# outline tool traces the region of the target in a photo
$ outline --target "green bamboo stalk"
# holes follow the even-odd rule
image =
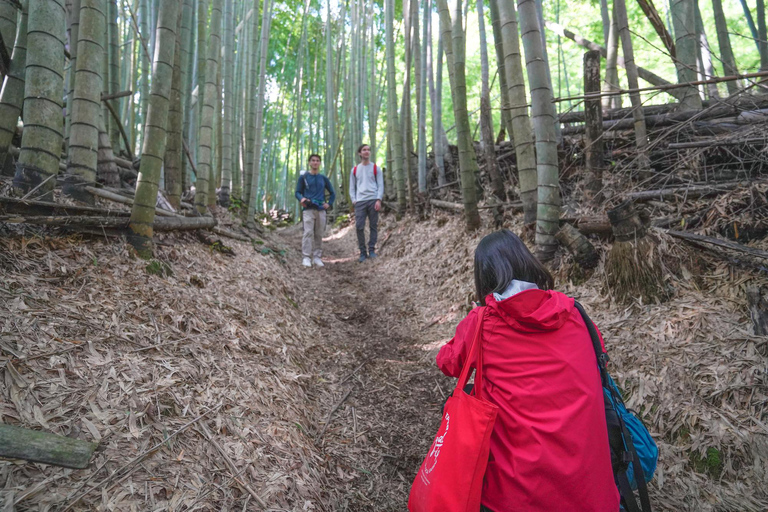
[[[152,73],[153,77],[141,154],[141,165],[129,227],[128,240],[139,256],[146,259],[152,257],[152,246],[153,226],[160,174],[166,143],[166,130],[175,51],[175,42],[179,2],[162,2],[159,9],[156,33],[157,46],[153,61]]]
[[[0,34],[2,37],[7,55],[11,55],[14,48],[14,43],[17,37],[17,20],[19,12],[18,4],[7,0],[0,2]]]
[[[104,62],[106,54],[104,45],[106,30],[106,5],[104,0],[81,0],[77,66],[75,74],[75,84],[71,115],[72,119],[67,166],[68,177],[63,188],[63,193],[80,201],[92,204],[95,197],[83,188],[95,184],[97,171],[99,124],[101,117]]]
[[[63,61],[66,11],[63,0],[34,0],[29,5],[24,112],[25,128],[22,137],[22,144],[13,182],[14,187],[25,193],[37,187],[37,199],[51,200],[60,161],[63,138],[62,100],[61,95],[64,86]]]
[[[672,16],[675,30],[676,64],[678,83],[682,84],[696,81],[697,77],[696,71],[697,67],[697,51],[698,45],[695,21],[695,11],[694,0],[671,0],[671,6]],[[682,87],[684,95],[680,102],[680,108],[685,110],[702,109],[701,99],[695,86]],[[630,89],[634,87],[630,83]]]
[[[118,14],[117,0],[108,0],[108,8],[107,12],[108,16],[109,50],[109,93],[114,94],[120,91],[120,76],[119,63],[120,59],[119,48],[119,31],[117,22]],[[111,115],[105,118],[109,120],[109,136],[114,153],[119,153],[120,143],[121,138],[117,122]],[[110,104],[116,112],[119,112],[118,100],[109,100]]]
[[[518,175],[520,186],[520,194],[524,212],[524,222],[528,225],[536,222],[538,189],[536,159],[534,141],[530,119],[528,114],[527,101],[520,48],[518,22],[514,3],[501,0],[491,0],[498,8],[500,20],[500,31],[502,36],[507,88],[506,93],[510,107],[510,114],[512,126],[512,137],[515,149]]]
[[[501,115],[502,125],[506,131],[511,141],[513,136],[512,122],[509,99],[507,92],[508,87],[504,59],[503,39],[498,8],[495,0],[490,0],[489,7],[494,37],[498,73],[500,89],[501,106],[502,108]]]
[[[393,157],[392,172],[395,179],[397,190],[398,212],[401,215],[405,213],[406,205],[406,197],[405,182],[402,164],[402,140],[400,132],[397,109],[397,102],[395,58],[394,23],[394,14],[395,4],[394,0],[385,0],[386,32],[387,85],[388,94],[387,111],[387,119],[390,138],[389,143],[392,149]]]
[[[205,85],[203,94],[198,96],[198,102],[202,96],[204,102],[200,119],[196,191],[195,198],[195,205],[199,213],[205,213],[206,207],[210,205],[211,183],[215,183],[215,172],[213,156],[213,140],[215,116],[216,90],[216,79],[221,48],[220,31],[222,11],[219,2],[212,2],[211,18],[210,22],[206,61],[204,66],[205,70]]]
[[[264,0],[263,11],[263,17],[261,27],[261,39],[259,53],[259,78],[260,76],[256,106],[255,137],[253,177],[251,183],[252,188],[248,206],[247,221],[247,226],[251,228],[255,227],[254,217],[257,198],[257,188],[259,181],[259,174],[263,141],[262,137],[264,105],[266,82],[266,64],[268,49],[268,45],[271,21],[271,0]]]
[[[234,25],[233,0],[225,0],[224,13],[224,47],[223,54],[224,58],[223,77],[223,115],[221,160],[222,164],[221,203],[223,207],[229,207],[230,183],[232,179],[232,139],[233,117],[233,98],[235,91],[232,83],[233,79]]]
[[[474,149],[466,104],[465,50],[460,4],[458,2],[452,20],[448,9],[447,0],[438,0],[442,38],[447,59],[453,102],[454,116],[456,123],[459,152],[460,180],[466,226],[468,230],[476,229],[481,225],[477,205],[475,179],[478,169]]]
[[[537,10],[534,0],[518,0],[518,11],[520,15],[520,29],[526,60],[526,66],[532,105],[531,109],[536,145],[538,187],[536,229],[536,256],[543,262],[553,259],[558,243],[555,236],[559,228],[560,204],[556,122],[551,84],[548,78]]]
[[[180,33],[183,14],[177,17],[176,33],[180,36],[176,37],[173,64],[173,71],[169,103],[167,136],[164,159],[164,183],[168,201],[174,208],[179,209],[182,191],[182,168],[181,163],[184,158],[182,140],[183,118],[181,92],[182,81],[181,76],[181,42],[183,38]]]
[[[150,94],[149,85],[150,63],[149,61],[150,57],[145,50],[145,45],[149,42],[150,24],[149,0],[139,0],[139,34],[136,36],[143,40],[144,44],[139,43],[140,89],[140,97],[139,124],[146,126],[148,102]],[[143,148],[144,134],[142,130],[141,139],[137,138],[136,147],[141,142]]]
[[[70,43],[69,48],[70,52],[69,67],[67,71],[66,118],[65,116],[64,137],[65,149],[69,144],[71,121],[72,103],[74,95],[75,79],[75,74],[77,58],[77,50],[79,34],[80,14],[80,10],[81,0],[72,0],[69,24],[69,39]]]
[[[183,0],[182,12],[181,31],[179,36],[181,40],[181,88],[180,92],[181,96],[182,130],[182,141],[188,141],[190,132],[191,112],[190,104],[191,100],[193,66],[192,51],[194,44],[194,33],[193,26],[195,15],[194,0]],[[184,153],[182,154],[181,165],[181,172],[182,192],[191,189],[191,169]]]
[[[2,89],[0,93],[0,164],[4,164],[0,172],[13,176],[13,158],[9,155],[9,150],[14,135],[24,99],[25,76],[26,68],[28,9],[28,0],[24,0],[18,31],[13,51],[9,72],[4,79]]]
[[[739,73],[735,60],[731,45],[728,28],[722,5],[722,0],[712,0],[713,9],[721,60],[723,65],[723,72],[724,76],[731,76],[738,75]],[[726,84],[729,95],[736,94],[739,90],[739,85],[738,81],[728,81]]]

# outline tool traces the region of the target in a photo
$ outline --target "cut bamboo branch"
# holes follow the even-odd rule
[[[644,191],[625,194],[625,197],[636,202],[642,202],[652,200],[659,200],[664,201],[675,197],[688,198],[696,198],[711,195],[715,195],[730,191],[740,187],[748,187],[753,182],[745,181],[738,182],[724,183],[716,185],[696,185]]]
[[[7,425],[0,425],[0,457],[25,460],[69,468],[82,469],[87,467],[97,444],[48,433]]]
[[[731,250],[759,258],[768,262],[768,252],[733,242],[696,234],[673,230],[665,231],[671,236],[693,243],[698,246],[707,248],[711,250],[709,246],[716,246]]]
[[[129,217],[68,216],[33,216],[11,215],[0,215],[0,222],[11,224],[21,224],[42,225],[75,229],[80,227],[87,228],[128,229]],[[156,217],[153,224],[154,231],[175,231],[205,229],[213,228],[217,221],[211,217],[173,217]]]
[[[131,212],[83,206],[65,205],[43,201],[25,200],[0,196],[0,214],[7,215],[36,216],[36,215],[53,216],[94,215],[109,217],[114,216],[118,217],[123,216],[129,216]]]
[[[87,185],[84,189],[93,195],[116,202],[132,206],[134,202],[134,200],[119,194],[102,189],[95,188]],[[178,216],[176,213],[156,207],[155,212],[158,215],[167,217]]]

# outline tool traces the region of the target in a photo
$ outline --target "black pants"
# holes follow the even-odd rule
[[[374,252],[377,240],[378,213],[375,209],[376,200],[357,201],[354,206],[356,221],[356,229],[359,249],[361,254],[367,255],[370,252]],[[369,219],[370,237],[366,251],[365,230],[365,222],[367,217]]]

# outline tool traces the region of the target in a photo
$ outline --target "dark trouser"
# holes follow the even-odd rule
[[[375,209],[376,200],[368,200],[366,201],[357,201],[354,206],[355,211],[357,236],[360,253],[366,255],[370,252],[374,252],[378,233],[377,229],[378,221],[378,213]],[[365,232],[365,222],[367,217],[371,221],[369,222],[370,232],[370,239],[368,245],[368,251],[366,251]]]

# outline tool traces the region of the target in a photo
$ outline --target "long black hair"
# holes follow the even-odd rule
[[[476,248],[474,258],[474,270],[475,284],[478,301],[485,307],[485,297],[491,293],[503,293],[507,288],[513,279],[535,283],[540,289],[547,290],[554,288],[554,281],[552,275],[534,256],[518,236],[508,230],[504,229],[493,233],[483,238]]]

